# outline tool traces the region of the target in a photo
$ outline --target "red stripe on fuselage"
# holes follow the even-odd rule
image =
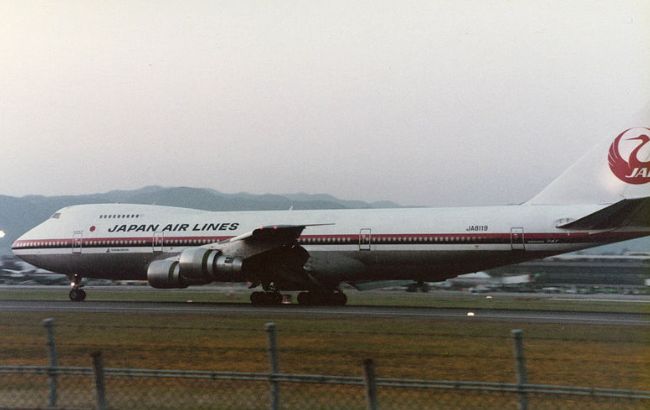
[[[156,241],[161,239],[164,246],[196,246],[225,241],[234,236],[183,236],[165,237],[138,237],[99,237],[21,240],[14,242],[11,249],[64,248],[76,246],[89,247],[124,246],[142,246],[149,247],[162,244]],[[442,234],[438,233],[406,234],[370,234],[370,243],[375,244],[441,244],[476,243],[489,244],[491,240],[495,243],[509,243],[513,236],[509,233],[450,233]],[[621,241],[649,235],[650,232],[604,232],[600,233],[578,232],[556,233],[523,233],[525,243],[541,241],[548,243],[574,243],[578,242],[591,243]],[[307,245],[334,244],[357,244],[368,240],[368,236],[356,234],[303,235],[298,238],[299,243]]]

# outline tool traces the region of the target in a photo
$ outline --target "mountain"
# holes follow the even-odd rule
[[[352,200],[342,200],[327,194],[309,194],[303,193],[278,195],[274,194],[261,194],[239,193],[229,194],[210,189],[179,187],[148,186],[135,190],[116,190],[104,193],[68,196],[43,196],[33,195],[22,197],[0,196],[0,229],[6,233],[5,237],[0,239],[0,255],[10,253],[11,243],[24,232],[46,219],[57,210],[72,205],[94,203],[130,203],[164,205],[214,211],[260,210],[270,210],[345,209],[394,208],[401,206],[388,201],[370,203]]]
[[[397,208],[402,207],[398,204],[390,201],[380,201],[369,203],[356,200],[341,200],[328,194],[317,194],[298,193],[294,194],[284,194],[283,196],[293,201],[308,202],[335,202],[343,205],[345,208],[354,209],[383,208]]]

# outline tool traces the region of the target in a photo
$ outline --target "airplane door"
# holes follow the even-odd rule
[[[72,250],[72,254],[79,254],[79,256],[82,252],[83,238],[83,231],[74,231],[73,233]]]
[[[372,236],[370,228],[364,228],[360,230],[359,239],[359,250],[362,251],[370,251],[371,249],[371,240]]]
[[[525,237],[524,228],[520,227],[511,228],[511,246],[512,250],[525,250]]]
[[[164,233],[162,232],[155,232],[153,236],[152,245],[152,250],[154,254],[162,253],[163,252],[164,240]]]

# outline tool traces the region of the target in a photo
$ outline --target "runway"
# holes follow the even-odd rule
[[[582,312],[526,310],[484,309],[389,307],[361,306],[329,307],[307,307],[296,305],[286,305],[270,307],[261,307],[243,304],[160,302],[124,302],[90,301],[82,302],[56,301],[0,301],[0,312],[33,312],[54,313],[58,312],[103,313],[160,314],[226,315],[230,314],[262,316],[303,316],[374,317],[394,317],[453,320],[470,322],[475,321],[502,321],[526,323],[544,323],[634,326],[650,326],[650,314],[623,313]]]

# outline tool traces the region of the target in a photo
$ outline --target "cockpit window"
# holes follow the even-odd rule
[[[57,212],[58,213],[54,213],[51,217],[51,219],[59,219],[61,215],[61,213]]]

